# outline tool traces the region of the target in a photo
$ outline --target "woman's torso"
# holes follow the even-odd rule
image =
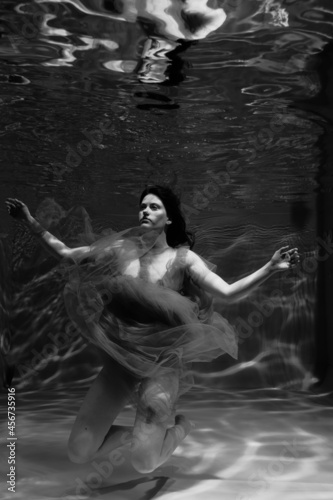
[[[162,285],[177,291],[180,291],[183,285],[185,268],[185,256],[186,248],[179,248],[175,249],[170,247],[164,251],[157,253],[150,251],[140,258],[131,261],[124,270],[123,274],[136,278],[140,278],[150,283]]]

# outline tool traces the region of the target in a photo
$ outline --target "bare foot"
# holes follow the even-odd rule
[[[184,416],[185,415],[179,414],[175,416],[175,430],[177,434],[180,439],[184,439],[189,433],[191,430],[195,428],[195,424]]]

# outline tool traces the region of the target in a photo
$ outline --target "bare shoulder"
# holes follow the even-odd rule
[[[190,270],[195,268],[198,269],[202,268],[206,268],[206,266],[204,262],[200,256],[196,253],[191,250],[187,250],[185,254],[185,267]]]
[[[207,266],[201,257],[196,253],[191,250],[187,250],[185,254],[184,265],[185,270],[188,276],[196,283],[200,285],[210,272],[209,268]]]
[[[193,251],[188,249],[185,255],[186,260],[189,264],[198,262],[202,262],[202,260],[201,258],[198,254]]]

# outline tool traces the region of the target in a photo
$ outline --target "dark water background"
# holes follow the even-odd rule
[[[142,3],[138,20],[130,13],[119,21],[120,3],[94,1],[22,2],[2,0],[0,11],[0,110],[1,171],[0,200],[10,196],[22,199],[50,230],[70,245],[88,243],[98,235],[137,224],[138,196],[147,183],[169,183],[181,196],[189,226],[197,232],[196,252],[217,264],[219,275],[231,282],[261,267],[278,247],[287,244],[299,247],[303,262],[297,271],[276,275],[242,302],[216,305],[237,328],[240,336],[239,360],[224,356],[201,369],[206,388],[185,396],[179,403],[197,423],[197,428],[166,464],[148,478],[132,471],[127,460],[97,489],[90,485],[102,498],[197,498],[209,490],[211,498],[250,498],[331,499],[332,448],[326,442],[332,430],[332,404],[327,392],[315,396],[312,384],[329,372],[331,341],[327,340],[329,299],[332,230],[327,218],[331,204],[329,164],[332,150],[330,84],[333,8],[330,0],[224,2],[227,21],[205,38],[183,45],[178,53],[169,50],[179,46],[175,37],[166,34],[166,26]],[[53,262],[21,227],[15,225],[1,205],[1,249],[2,373],[8,377],[14,372],[13,384],[17,392],[18,477],[16,498],[77,498],[76,478],[86,479],[92,467],[71,465],[66,454],[66,442],[80,402],[99,368],[98,358],[69,327],[62,301],[62,281]],[[297,450],[290,460],[275,470],[272,464],[287,445]],[[161,46],[170,43],[168,51],[147,55],[146,44],[155,37]],[[120,417],[125,422],[132,420],[134,410],[128,407]],[[6,456],[2,457],[1,470],[7,470]],[[317,250],[329,260],[319,260]],[[8,427],[4,419],[4,437]]]

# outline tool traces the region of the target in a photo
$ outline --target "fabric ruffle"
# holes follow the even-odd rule
[[[134,262],[140,259],[153,247],[158,235],[156,231],[135,227],[105,237],[92,244],[89,253],[74,262],[63,262],[63,271],[68,273],[64,294],[65,303],[68,314],[86,340],[93,343],[118,362],[130,372],[140,378],[158,376],[178,370],[180,379],[180,393],[185,392],[193,385],[191,362],[209,362],[226,352],[237,360],[237,338],[234,330],[227,320],[214,310],[212,296],[199,288],[184,271],[184,258],[188,248],[179,247],[175,258],[163,279],[156,283],[149,283],[142,272],[137,278],[126,274],[126,270]],[[171,280],[173,275],[180,275],[183,270],[182,286],[178,289],[173,289],[175,282]],[[212,264],[205,262],[208,270],[215,268]]]

